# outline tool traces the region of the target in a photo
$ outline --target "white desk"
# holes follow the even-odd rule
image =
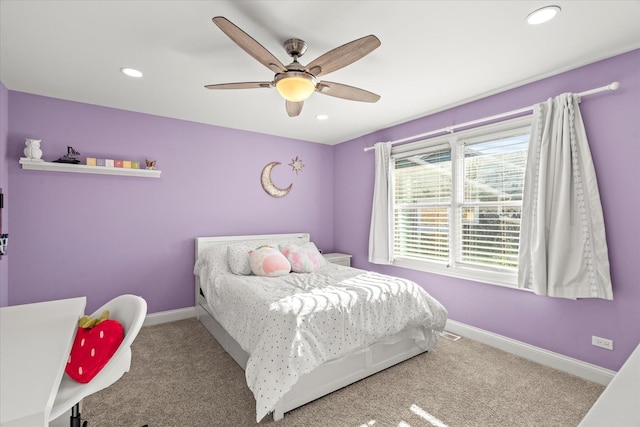
[[[86,303],[86,297],[76,298],[0,308],[0,427],[31,427],[48,426],[49,417],[74,339],[78,320],[83,315]]]
[[[580,423],[578,427],[635,427],[640,426],[640,346],[639,344],[624,364]]]

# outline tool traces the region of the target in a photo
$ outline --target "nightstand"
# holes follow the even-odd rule
[[[352,256],[348,254],[338,253],[326,253],[328,254],[323,254],[326,260],[332,263],[336,264],[350,267],[351,265],[351,258]]]

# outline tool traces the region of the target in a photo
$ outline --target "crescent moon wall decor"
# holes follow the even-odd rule
[[[277,165],[282,164],[279,162],[269,162],[263,169],[261,175],[261,182],[262,186],[266,193],[274,197],[278,198],[286,196],[292,188],[292,183],[285,189],[280,189],[274,185],[271,179],[271,172],[273,168]]]

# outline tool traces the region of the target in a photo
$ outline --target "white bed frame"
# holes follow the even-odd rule
[[[356,350],[340,358],[326,362],[311,372],[302,376],[287,394],[277,403],[273,413],[274,422],[283,419],[284,413],[408,359],[426,351],[416,345],[412,339],[403,338],[393,344],[375,343],[368,347]],[[245,369],[249,356],[216,320],[200,290],[199,279],[196,275],[195,290],[196,315],[218,342],[241,367]],[[303,233],[290,234],[239,236],[209,237],[198,237],[195,241],[195,253],[196,259],[201,251],[215,245],[223,245],[251,241],[289,241],[296,239],[303,243],[309,241],[309,234]]]

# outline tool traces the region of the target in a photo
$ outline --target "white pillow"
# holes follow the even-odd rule
[[[227,251],[227,259],[229,268],[232,273],[239,275],[251,275],[252,273],[249,256],[250,251],[257,247],[253,245],[243,244],[236,244],[232,245],[229,245]]]
[[[250,252],[250,265],[253,273],[258,276],[276,277],[285,275],[290,273],[291,269],[291,265],[285,256],[277,249],[268,246],[264,246]]]
[[[230,272],[227,262],[227,245],[216,245],[201,251],[194,266],[194,274],[203,277],[207,277],[212,274],[222,274]]]

